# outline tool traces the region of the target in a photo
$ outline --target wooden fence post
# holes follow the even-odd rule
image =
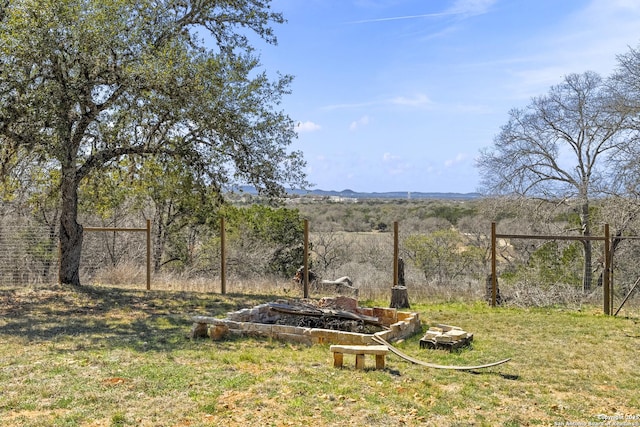
[[[398,259],[399,255],[398,240],[398,221],[394,221],[394,235],[393,258],[393,280],[392,282],[394,287],[398,286]]]
[[[304,249],[303,258],[304,269],[303,274],[303,298],[309,298],[309,268],[308,263],[309,241],[309,223],[308,219],[304,219],[304,238],[303,251]]]
[[[224,217],[221,217],[220,222],[220,228],[221,260],[221,267],[220,271],[221,279],[221,294],[226,294],[226,240],[225,221]]]
[[[491,306],[494,307],[496,306],[497,294],[497,285],[496,262],[496,223],[492,221],[491,228],[491,284],[492,288],[491,301]]]
[[[399,270],[398,266],[399,262],[399,249],[398,240],[399,242],[398,222],[394,221],[394,228],[393,271],[393,281],[392,294],[390,306],[392,308],[410,308],[410,305],[408,297],[408,291],[406,286],[399,286],[398,283]]]
[[[604,315],[611,315],[612,309],[612,294],[610,284],[610,241],[610,237],[609,224],[604,224],[604,231],[605,235],[604,246],[604,262],[605,264],[604,268],[603,284],[603,293]]]
[[[146,244],[147,248],[146,255],[146,289],[149,290],[151,289],[151,220],[147,218],[146,225]]]

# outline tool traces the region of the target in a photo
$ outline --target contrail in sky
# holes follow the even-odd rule
[[[358,24],[378,22],[424,18],[429,18],[456,15],[466,15],[471,16],[486,13],[490,7],[494,4],[496,0],[457,0],[454,4],[454,6],[443,12],[435,13],[391,17],[354,21],[348,22],[351,24]]]
[[[388,21],[399,20],[412,19],[432,17],[438,17],[456,14],[459,14],[456,12],[445,12],[441,13],[436,13],[416,15],[402,16],[391,17],[354,21],[348,22],[351,24],[358,24],[367,23]]]

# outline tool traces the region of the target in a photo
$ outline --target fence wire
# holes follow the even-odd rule
[[[530,239],[523,237],[499,235],[496,243],[497,259],[497,274],[500,296],[503,302],[524,306],[579,306],[585,303],[603,306],[605,298],[605,257],[603,241],[591,240],[591,262],[585,270],[584,241],[568,240],[549,238]],[[611,283],[610,306],[614,313],[628,295],[633,301],[638,293],[632,292],[634,284],[640,276],[640,266],[637,261],[640,250],[640,241],[635,237],[614,239],[610,247],[610,254],[612,273],[610,277]]]
[[[81,283],[96,285],[107,284],[118,286],[134,286],[144,290],[146,279],[146,237],[144,233],[119,231],[85,230],[83,234],[83,241],[80,265],[80,277]]]
[[[525,306],[579,306],[587,302],[601,307],[603,299],[602,287],[599,282],[603,269],[603,242],[593,242],[591,292],[583,292],[583,265],[582,242],[554,240],[498,239],[498,276],[500,293],[506,303]],[[480,233],[475,237],[449,229],[422,233],[413,230],[400,236],[400,256],[404,261],[406,281],[410,297],[423,301],[475,299],[486,297],[485,291],[490,268],[488,261],[488,238]],[[393,234],[389,232],[310,232],[312,267],[321,279],[333,280],[347,275],[360,291],[360,298],[373,299],[385,297],[393,283]],[[5,218],[0,224],[0,286],[11,287],[58,283],[58,236],[55,230],[26,221],[9,221]],[[115,231],[85,231],[80,266],[80,282],[89,285],[102,285],[145,289],[146,269],[146,234]],[[220,292],[220,243],[215,230],[210,230],[209,240],[183,239],[185,244],[173,247],[183,251],[173,258],[170,253],[152,274],[151,289]],[[284,292],[291,296],[301,296],[301,289],[286,275],[270,272],[268,263],[277,249],[256,242],[239,239],[227,242],[227,291]],[[640,239],[627,238],[613,244],[613,311],[617,309],[640,276]],[[628,302],[638,304],[640,289],[635,289]]]
[[[25,223],[13,223],[1,222],[0,227],[0,285],[7,286],[16,286],[50,284],[57,282],[58,266],[58,238],[57,233],[47,227]]]

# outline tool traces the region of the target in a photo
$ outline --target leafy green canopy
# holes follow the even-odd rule
[[[3,166],[22,146],[38,156],[28,159],[50,168],[70,168],[66,175],[77,183],[102,167],[120,161],[123,156],[162,153],[180,157],[209,182],[219,187],[237,181],[250,183],[269,194],[281,192],[283,182],[301,184],[303,180],[301,153],[286,150],[295,136],[292,120],[274,108],[288,91],[289,75],[271,82],[262,71],[245,34],[252,30],[271,44],[276,42],[269,24],[283,22],[282,15],[269,11],[269,1],[251,0],[180,1],[165,0],[3,0],[0,15],[0,135],[3,145]]]
[[[230,243],[246,256],[255,247],[259,248],[259,259],[266,260],[266,269],[261,270],[287,277],[292,277],[303,262],[304,252],[303,242],[304,236],[304,230],[303,221],[297,209],[277,208],[261,205],[253,205],[247,208],[242,208],[227,206],[222,212],[226,219],[226,225]],[[247,259],[243,259],[243,265],[247,263]]]
[[[423,274],[427,281],[433,281],[438,284],[444,284],[476,269],[472,268],[483,263],[483,254],[481,249],[470,245],[466,245],[462,235],[453,229],[442,229],[426,234],[413,234],[408,236],[404,242],[408,257]]]
[[[83,232],[77,221],[79,187],[84,179],[94,177],[105,168],[118,167],[126,157],[130,171],[143,162],[143,156],[172,157],[189,166],[195,179],[205,183],[218,194],[224,187],[240,182],[253,185],[264,194],[272,196],[282,193],[285,183],[302,187],[306,185],[301,152],[288,150],[295,135],[293,121],[276,107],[288,90],[291,76],[280,76],[272,82],[262,70],[247,37],[253,32],[270,44],[276,42],[270,24],[284,22],[281,14],[270,12],[270,0],[0,0],[0,138],[3,175],[18,173],[26,168],[20,162],[60,172],[60,282],[78,285]],[[22,160],[19,153],[30,153]]]

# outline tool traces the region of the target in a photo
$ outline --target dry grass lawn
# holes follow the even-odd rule
[[[473,372],[436,370],[414,365],[389,354],[385,371],[355,371],[346,355],[344,369],[333,369],[331,353],[326,345],[310,347],[266,340],[236,339],[219,342],[188,339],[193,314],[223,316],[228,312],[275,299],[274,295],[248,294],[223,295],[189,292],[142,291],[92,287],[80,291],[52,287],[0,290],[0,426],[351,426],[475,426],[584,425],[603,422],[640,426],[640,377],[638,355],[640,348],[640,313],[628,309],[618,318],[602,316],[597,308],[574,311],[559,308],[539,309],[491,309],[483,303],[413,304],[426,326],[437,323],[452,323],[476,334],[472,348],[455,353],[418,348],[419,335],[397,345],[403,351],[421,360],[442,364],[476,364],[512,357],[506,365]],[[369,301],[360,305],[385,305],[389,302]]]

